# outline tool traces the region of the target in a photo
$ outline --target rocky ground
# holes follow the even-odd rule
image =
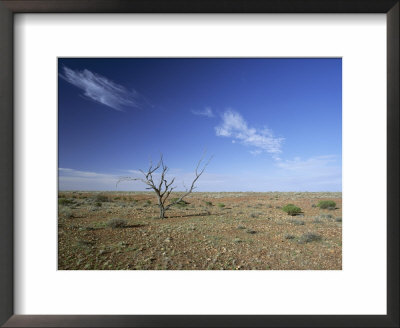
[[[278,270],[342,270],[342,193],[281,193],[277,192],[255,193],[193,193],[186,198],[188,204],[176,205],[166,213],[167,218],[161,220],[157,217],[159,212],[155,195],[149,192],[59,192],[58,245],[58,269],[63,270]],[[281,208],[289,203],[301,207],[302,213],[295,216],[288,215]],[[321,209],[317,206],[320,200],[333,200],[336,204],[335,208]],[[178,197],[180,193],[175,193],[171,197]]]

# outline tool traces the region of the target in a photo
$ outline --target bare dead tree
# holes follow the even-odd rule
[[[168,167],[164,163],[162,154],[159,161],[154,167],[150,160],[150,166],[147,172],[140,170],[144,177],[142,178],[126,177],[122,177],[118,180],[117,185],[123,181],[141,181],[147,185],[146,189],[152,190],[156,193],[158,200],[158,204],[160,212],[160,219],[165,219],[165,212],[172,206],[181,202],[183,198],[189,195],[196,188],[195,184],[200,177],[203,173],[205,169],[208,165],[212,158],[212,156],[202,167],[201,165],[204,159],[204,154],[197,164],[195,171],[195,176],[189,188],[186,189],[183,195],[176,200],[166,205],[166,202],[171,193],[175,188],[173,185],[175,181],[174,177],[169,183],[167,180],[166,175],[168,171]],[[160,178],[155,181],[154,176],[159,169],[161,169],[161,173]]]

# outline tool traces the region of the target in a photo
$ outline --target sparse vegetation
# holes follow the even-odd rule
[[[298,207],[292,204],[288,204],[283,207],[282,206],[282,210],[286,212],[288,214],[293,216],[298,214],[301,213],[301,208]]]
[[[320,214],[318,217],[322,219],[329,219],[333,218],[333,215],[329,214]]]
[[[113,218],[108,221],[107,222],[107,226],[112,228],[113,229],[119,228],[123,228],[127,226],[127,220],[119,218]]]
[[[330,200],[323,200],[325,201],[320,201],[317,206],[322,209],[326,209],[331,208],[335,209],[336,205],[336,203],[334,201]]]
[[[155,198],[151,199],[153,192],[106,192],[102,193],[114,201],[102,202],[97,207],[95,199],[99,193],[93,192],[75,193],[62,191],[60,197],[74,202],[59,206],[58,237],[58,262],[60,270],[253,270],[336,270],[341,269],[341,202],[340,193],[193,193],[185,199],[186,206],[175,205],[170,208],[167,220],[160,220]],[[311,207],[313,203],[317,204],[321,199],[331,199],[339,205],[335,210],[327,212]],[[302,209],[302,213],[292,217],[275,206],[293,204]],[[172,192],[166,204],[179,199],[182,194]],[[211,202],[215,206],[210,206],[205,202]],[[307,232],[318,237],[307,236]],[[152,205],[147,204],[147,200],[151,201]],[[218,204],[226,205],[219,208]]]
[[[98,202],[107,202],[109,201],[109,197],[103,194],[97,194],[95,198],[95,201]]]
[[[217,206],[220,208],[224,208],[226,205],[222,203],[218,203]]]
[[[184,200],[179,200],[179,198],[172,198],[170,202],[173,206],[182,207],[186,207],[189,203]]]
[[[58,213],[59,211],[59,217],[66,219],[69,219],[73,217],[73,214],[70,208],[62,206],[64,207],[60,207]]]
[[[74,204],[74,200],[65,198],[59,198],[58,200],[58,204],[64,206],[68,206]]]
[[[319,241],[323,238],[319,235],[314,233],[305,233],[300,237],[298,242],[301,244],[308,243],[316,241]]]

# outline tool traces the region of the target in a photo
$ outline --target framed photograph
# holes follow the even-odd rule
[[[311,326],[398,327],[399,174],[399,1],[389,1],[236,1],[220,2],[94,1],[85,2],[57,1],[0,1],[1,125],[1,219],[0,322],[4,327],[55,326],[89,327],[114,326],[245,326],[290,327]]]

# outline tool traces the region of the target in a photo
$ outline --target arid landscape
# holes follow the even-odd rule
[[[157,199],[153,192],[70,192],[60,191],[58,197],[59,210],[58,227],[58,269],[63,270],[342,270],[342,196],[340,192],[267,192],[263,193],[249,192],[194,192],[168,210],[165,219],[160,219]],[[289,203],[302,210],[297,213],[288,214],[284,210]],[[321,201],[333,201],[335,206],[321,206]],[[180,192],[170,194],[171,201],[180,197]]]

